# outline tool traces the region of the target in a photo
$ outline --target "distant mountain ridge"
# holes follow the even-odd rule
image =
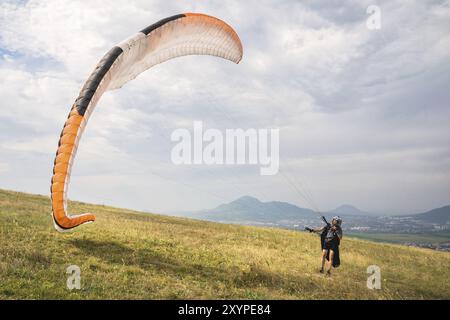
[[[419,220],[431,223],[443,224],[450,223],[450,205],[449,205],[447,206],[446,206],[428,211],[427,212],[414,215],[412,217]]]
[[[220,205],[213,209],[196,212],[191,215],[191,216],[196,218],[217,221],[232,221],[236,222],[243,221],[266,222],[271,222],[283,220],[289,220],[301,218],[311,218],[311,215],[316,215],[313,210],[305,208],[301,208],[295,205],[285,202],[276,201],[266,202],[262,202],[256,198],[249,196],[244,196],[229,203]]]
[[[370,214],[359,209],[352,205],[346,204],[344,204],[332,210],[331,210],[327,212],[332,214],[349,215],[367,215]]]
[[[275,201],[263,202],[256,198],[251,196],[244,196],[228,203],[219,205],[215,208],[207,210],[203,210],[187,214],[188,216],[199,219],[217,221],[242,222],[278,223],[285,221],[308,220],[317,220],[318,212],[308,208],[303,208],[287,202]],[[368,214],[351,205],[346,204],[328,212],[321,213],[329,216],[334,215],[348,216],[352,215],[361,216]]]
[[[222,204],[213,209],[190,212],[182,215],[198,219],[222,222],[247,223],[282,224],[288,222],[295,224],[302,220],[305,223],[309,221],[317,221],[318,213],[313,210],[307,208],[303,208],[287,202],[275,201],[263,202],[256,198],[247,195],[225,204]],[[332,210],[322,213],[329,218],[335,215],[339,215],[343,217],[347,224],[350,222],[361,224],[361,221],[370,221],[378,223],[378,218],[369,213],[361,210],[350,204],[344,204]],[[434,209],[424,213],[415,214],[400,217],[414,221],[420,221],[424,223],[441,225],[450,224],[450,205],[440,208]]]

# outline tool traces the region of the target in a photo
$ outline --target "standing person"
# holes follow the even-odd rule
[[[326,221],[324,217],[322,217],[326,224],[324,227],[317,229],[313,229],[307,228],[305,229],[311,232],[320,233],[321,237],[322,258],[320,273],[324,273],[325,263],[328,259],[329,263],[329,266],[327,271],[327,275],[331,275],[331,268],[333,267],[337,268],[340,264],[340,260],[339,249],[340,242],[343,236],[342,227],[341,229],[342,220],[339,216],[335,216],[332,220],[331,224]]]

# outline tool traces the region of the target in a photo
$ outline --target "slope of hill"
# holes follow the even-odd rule
[[[413,218],[426,222],[430,223],[434,223],[444,225],[442,224],[450,223],[450,206],[445,206],[443,207],[431,210],[427,212],[419,214],[413,216]]]
[[[54,231],[50,215],[50,201],[47,197],[0,190],[0,299],[118,299],[191,298],[276,299],[421,299],[450,299],[450,254],[441,252],[344,238],[342,242],[342,264],[329,279],[317,272],[320,250],[318,236],[294,231],[222,224],[134,212],[129,210],[73,202],[68,206],[71,212],[95,212],[98,220],[71,233],[60,234]],[[377,265],[381,268],[382,290],[368,290],[366,284],[368,275],[366,271],[369,265]],[[66,268],[71,265],[78,265],[81,269],[81,290],[68,291]]]

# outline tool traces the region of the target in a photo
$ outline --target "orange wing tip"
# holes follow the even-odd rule
[[[241,53],[241,57],[239,61],[236,62],[237,65],[242,59],[243,53],[243,47],[240,38],[235,30],[229,24],[222,20],[213,16],[207,15],[208,14],[196,13],[189,12],[184,14],[185,17],[197,17],[201,19],[211,19],[215,21],[220,23],[222,26],[234,40],[239,47]]]
[[[88,213],[79,215],[70,217],[69,221],[79,220],[80,221],[76,223],[67,227],[62,225],[58,223],[53,215],[52,214],[53,218],[54,226],[57,231],[61,233],[65,233],[69,232],[78,227],[82,225],[88,224],[94,222],[96,219],[95,215]]]

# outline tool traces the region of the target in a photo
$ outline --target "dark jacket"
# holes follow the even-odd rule
[[[336,268],[339,267],[340,263],[340,259],[339,250],[340,241],[339,237],[335,234],[331,239],[327,238],[327,235],[331,227],[331,225],[327,224],[329,225],[325,226],[320,236],[321,240],[321,246],[322,250],[326,249],[328,250],[326,259],[329,261],[330,250],[327,249],[332,249],[334,253],[332,265]],[[342,236],[342,232],[340,229],[339,232]]]

